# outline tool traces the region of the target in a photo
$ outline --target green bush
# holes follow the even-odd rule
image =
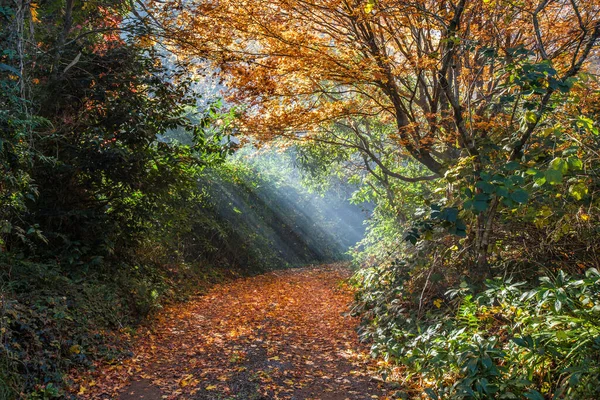
[[[409,373],[428,382],[434,382],[424,390],[433,399],[545,399],[597,399],[600,395],[600,273],[595,269],[589,269],[583,277],[571,277],[560,271],[553,277],[542,277],[536,286],[499,279],[486,281],[486,291],[474,295],[466,284],[455,290],[448,291],[444,297],[432,300],[424,319],[420,319],[415,312],[399,306],[401,300],[370,296],[367,308],[364,293],[360,296],[357,310],[367,316],[362,337],[373,339],[373,351],[408,367]],[[370,293],[382,293],[380,283],[374,283],[373,272],[364,274],[361,280]],[[402,283],[396,285],[401,291]]]
[[[135,327],[148,315],[158,310],[167,302],[184,300],[187,296],[198,293],[212,284],[226,278],[226,272],[231,274],[235,271],[220,271],[202,264],[181,264],[169,268],[163,264],[113,265],[114,274],[90,273],[85,276],[67,273],[56,261],[36,262],[0,254],[0,282],[2,300],[0,310],[0,399],[27,398],[62,398],[68,371],[72,368],[91,368],[93,361],[101,358],[108,361],[128,356],[129,350],[122,340],[123,336],[135,331]]]

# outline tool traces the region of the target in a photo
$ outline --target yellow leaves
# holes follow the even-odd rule
[[[154,37],[148,35],[145,35],[137,37],[138,43],[141,47],[150,48],[156,44],[156,41]]]
[[[81,347],[78,345],[73,345],[69,348],[69,352],[72,354],[80,354],[81,352]]]
[[[30,7],[31,18],[34,23],[39,23],[40,21],[38,15],[38,9],[39,5],[36,3],[32,3],[31,2]]]
[[[209,385],[204,388],[209,391],[213,391],[217,389],[218,387],[215,385]]]
[[[435,300],[434,300],[433,304],[439,309],[441,306],[443,302],[441,299],[437,299]]]
[[[581,221],[586,222],[590,220],[590,215],[585,213],[586,212],[583,212],[578,215],[578,216]]]
[[[375,6],[375,0],[367,0],[367,3],[364,8],[365,13],[368,14],[372,12]]]
[[[189,375],[185,375],[179,382],[179,386],[182,387],[190,386],[195,386],[200,382],[191,374],[187,374]]]

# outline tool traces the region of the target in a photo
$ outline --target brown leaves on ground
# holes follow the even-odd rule
[[[154,324],[152,329],[140,335],[134,346],[134,357],[115,365],[100,366],[96,372],[76,379],[79,398],[160,399],[356,399],[387,398],[387,390],[376,376],[376,365],[369,358],[365,347],[359,344],[355,330],[358,320],[343,315],[352,299],[352,290],[341,282],[350,275],[348,269],[340,265],[325,266],[281,271],[239,280],[214,287],[207,295],[165,310]]]

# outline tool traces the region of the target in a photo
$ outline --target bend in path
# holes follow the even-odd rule
[[[352,298],[352,291],[343,282],[351,272],[340,264],[316,267],[279,271],[240,280],[217,286],[206,295],[163,311],[152,332],[140,336],[134,347],[135,356],[119,365],[101,367],[94,382],[83,382],[79,397],[99,399],[115,398],[124,400],[137,399],[291,399],[356,400],[388,398],[388,389],[376,377],[376,365],[368,356],[366,348],[359,343],[355,331],[358,320],[344,315]]]

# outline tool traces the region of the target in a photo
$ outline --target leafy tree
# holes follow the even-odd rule
[[[163,209],[172,210],[196,192],[198,175],[204,167],[221,161],[230,150],[223,130],[209,128],[203,116],[189,116],[197,107],[190,76],[180,68],[166,63],[163,54],[141,38],[140,32],[122,18],[129,12],[126,3],[109,1],[85,2],[67,0],[40,3],[18,2],[0,6],[2,52],[0,56],[1,111],[0,120],[0,289],[3,300],[0,306],[0,341],[0,398],[15,398],[21,392],[44,398],[60,397],[65,371],[74,364],[86,365],[107,342],[97,331],[133,323],[157,307],[179,282],[166,264],[169,235],[157,235],[184,231],[192,222],[162,219]],[[160,138],[172,128],[184,131],[194,140],[188,144],[168,143]],[[182,275],[200,277],[200,272],[182,267]],[[182,285],[180,299],[185,291]]]
[[[314,2],[272,0],[265,2],[203,2],[176,9],[162,2],[148,3],[154,19],[164,26],[164,38],[191,56],[212,59],[232,89],[231,100],[247,105],[242,129],[257,138],[267,140],[279,136],[308,141],[342,124],[354,138],[329,136],[327,140],[338,146],[353,148],[379,169],[379,174],[405,182],[436,180],[455,175],[457,170],[465,171],[470,179],[450,182],[454,199],[458,199],[458,190],[469,190],[465,199],[457,203],[460,209],[471,210],[476,217],[469,230],[476,262],[475,275],[481,278],[488,274],[488,256],[498,212],[505,207],[528,202],[529,194],[521,189],[521,179],[511,177],[524,165],[534,164],[532,153],[548,128],[555,125],[554,115],[570,101],[569,94],[594,50],[600,31],[595,1],[528,1],[517,3],[506,1],[353,1],[327,0]],[[414,175],[404,175],[388,164],[378,149],[379,134],[369,131],[370,120],[376,118],[392,130],[385,137],[393,144],[395,163],[408,158],[424,167]],[[490,179],[499,170],[504,187],[499,192]],[[558,181],[558,174],[549,172],[551,182]]]

